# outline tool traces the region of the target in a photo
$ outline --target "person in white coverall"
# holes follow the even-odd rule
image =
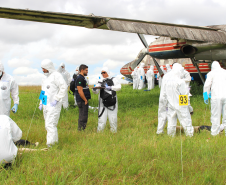
[[[167,115],[168,123],[167,131],[168,135],[175,136],[176,132],[177,120],[178,117],[180,123],[184,129],[185,131],[186,136],[193,136],[194,130],[192,123],[191,116],[189,111],[188,106],[179,106],[179,95],[188,95],[189,91],[184,80],[181,79],[181,66],[179,65],[175,65],[174,63],[172,71],[170,72],[168,77],[164,80],[163,91],[163,98],[165,102],[167,102],[168,107],[168,111]]]
[[[74,80],[74,76],[78,76],[79,74],[79,66],[77,66],[75,72],[73,76],[73,79],[71,80]],[[77,106],[76,95],[74,93],[74,102],[75,100],[74,106]]]
[[[47,131],[47,146],[49,147],[55,143],[58,142],[58,137],[57,126],[60,115],[62,104],[62,100],[65,96],[67,92],[67,85],[61,74],[55,70],[54,66],[51,60],[46,59],[42,61],[41,66],[42,69],[46,78],[43,79],[42,86],[42,91],[45,91],[45,95],[47,96],[47,105],[43,105],[41,101],[39,107],[41,111],[43,106],[43,111],[45,122],[45,127]]]
[[[5,115],[0,115],[0,164],[11,163],[12,163],[17,155],[18,149],[14,143],[15,142],[21,139],[22,135],[22,131],[21,130],[13,120],[9,117]]]
[[[136,67],[132,73],[131,75],[133,79],[133,89],[137,89],[138,87],[138,68]]]
[[[220,125],[221,113],[222,115],[222,123],[225,128],[226,126],[226,77],[226,72],[225,70],[221,68],[220,64],[216,61],[214,61],[211,67],[211,71],[207,74],[207,78],[204,85],[203,92],[206,93],[206,91],[208,96],[211,92],[211,121],[212,125],[211,130],[211,135],[215,136],[219,134],[220,130]],[[204,100],[205,103],[208,104],[208,100]]]
[[[188,100],[188,105],[190,114],[193,114],[193,108],[190,104],[190,98],[192,95],[190,93],[190,85],[191,77],[189,72],[184,69],[184,67],[182,67],[181,70],[181,79],[183,79],[184,80],[189,91]]]
[[[166,64],[167,73],[171,71],[172,70],[169,64]]]
[[[161,77],[159,72],[158,71],[157,77],[159,80],[158,85],[159,83],[159,88],[161,88],[162,81],[162,77]],[[160,67],[163,73],[166,74],[166,71],[165,71],[163,66]]]
[[[145,63],[141,63],[139,68],[138,71],[138,88],[139,90],[144,88],[145,77],[144,64]]]
[[[167,72],[163,77],[162,82],[162,86],[160,90],[159,102],[158,115],[158,121],[157,134],[163,134],[164,132],[163,130],[165,126],[167,121],[167,117],[168,107],[166,98],[164,98],[164,94],[163,91],[164,93],[164,88],[166,79],[167,79],[174,73],[170,72]],[[183,67],[179,64],[177,63],[173,65],[178,65],[178,67]]]
[[[146,75],[148,86],[148,90],[154,89],[153,88],[153,83],[154,75],[153,66],[150,66],[149,70],[147,71]]]
[[[153,71],[153,78],[152,89],[154,89],[155,85],[155,80],[154,67],[152,64],[150,67]]]
[[[71,78],[70,74],[65,68],[65,64],[63,63],[61,63],[59,68],[58,71],[59,72],[61,73],[68,87],[70,86]],[[62,104],[64,109],[67,109],[69,106],[68,97],[68,93],[66,93],[66,95],[62,100]]]
[[[117,131],[117,117],[118,107],[118,103],[117,94],[116,97],[116,103],[114,106],[108,107],[108,108],[104,106],[102,98],[101,98],[99,94],[99,114],[97,132],[103,131],[106,125],[107,119],[108,117],[110,124],[110,130],[111,132],[116,133]],[[103,78],[99,80],[95,87],[101,87],[102,82],[111,81],[111,82],[113,85],[111,86],[105,85],[105,89],[101,89],[103,92],[111,94],[112,94],[114,90],[115,92],[121,90],[121,85],[116,78],[111,78],[109,75],[109,71],[107,67],[103,67],[101,71]],[[93,89],[93,93],[96,94],[101,93],[99,89]]]
[[[18,86],[13,77],[9,75],[4,72],[4,67],[2,63],[0,63],[0,115],[5,115],[10,116],[10,109],[14,112],[12,113],[16,113],[18,109],[19,101],[19,96]],[[11,108],[11,102],[10,93],[15,105]]]

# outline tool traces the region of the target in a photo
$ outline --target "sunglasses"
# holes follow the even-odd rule
[[[101,74],[106,74],[106,72],[101,72]]]

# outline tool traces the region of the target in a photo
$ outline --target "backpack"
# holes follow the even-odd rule
[[[111,89],[111,94],[107,92],[103,89],[101,89],[100,94],[100,98],[102,98],[104,106],[109,109],[109,107],[114,106],[113,110],[115,109],[116,99],[116,92],[112,90]],[[102,82],[100,82],[102,87],[105,87],[105,83],[106,84],[109,86],[113,86],[114,84],[112,79],[113,79],[112,77],[111,79],[107,79]]]
[[[73,77],[73,79],[70,84],[70,91],[74,92],[73,93],[74,96],[75,90],[75,83],[78,76],[79,75],[74,74]]]

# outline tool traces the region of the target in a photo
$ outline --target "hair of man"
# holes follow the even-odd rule
[[[79,68],[79,72],[81,72],[81,71],[86,69],[87,67],[88,69],[88,66],[84,64],[81,64]]]

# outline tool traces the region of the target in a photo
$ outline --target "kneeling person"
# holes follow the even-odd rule
[[[117,91],[121,90],[121,85],[116,78],[110,78],[109,75],[109,71],[107,67],[103,67],[101,73],[104,79],[101,79],[95,87],[104,87],[104,88],[100,90],[98,89],[93,89],[93,93],[97,95],[100,91],[99,100],[99,109],[98,122],[98,126],[97,131],[99,132],[103,130],[104,130],[105,126],[106,126],[107,118],[109,119],[111,129],[111,132],[116,133],[117,131],[117,118],[118,106],[118,102],[116,92]]]
[[[22,135],[22,131],[21,130],[13,120],[9,117],[5,115],[0,115],[0,121],[1,119],[0,126],[0,164],[11,163],[12,163],[15,158],[17,155],[18,149],[14,143],[21,139]]]

